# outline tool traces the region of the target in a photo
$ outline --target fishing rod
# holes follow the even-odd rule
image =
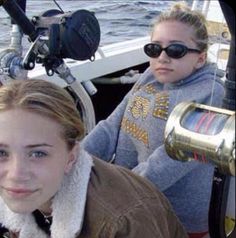
[[[18,25],[24,35],[27,35],[31,45],[24,57],[15,49],[10,48],[0,52],[0,76],[3,75],[1,82],[3,85],[6,79],[26,79],[27,71],[34,69],[36,63],[41,64],[45,69],[48,76],[51,76],[55,73],[67,83],[74,92],[73,96],[77,94],[77,101],[80,106],[82,117],[88,133],[95,125],[95,115],[92,103],[88,94],[92,94],[97,91],[91,82],[80,83],[71,73],[64,61],[65,57],[75,60],[88,60],[93,61],[100,42],[100,27],[97,19],[94,13],[84,9],[71,12],[64,12],[60,9],[50,9],[38,16],[34,16],[30,22],[24,11],[26,0],[19,2],[21,6],[14,0],[0,0],[0,6],[2,6],[11,18],[13,23]],[[21,42],[20,37],[18,34],[18,42],[18,46]]]
[[[25,12],[25,0],[24,2],[22,1],[19,3],[22,5],[18,5],[17,2],[16,2],[12,0],[0,0],[0,6],[2,6],[9,15],[15,24],[16,24],[20,27],[24,34],[28,35],[30,37],[31,41],[34,41],[36,39],[37,35],[37,33],[34,26],[26,16],[24,10]]]

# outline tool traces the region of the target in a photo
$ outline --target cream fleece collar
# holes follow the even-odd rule
[[[91,169],[93,165],[92,159],[90,155],[81,149],[76,163],[69,176],[65,176],[61,189],[55,196],[52,203],[52,208],[53,222],[51,226],[51,238],[73,238],[80,233],[82,227],[85,207],[87,192]],[[0,222],[3,226],[12,231],[20,231],[20,235],[19,238],[30,238],[34,237],[41,238],[48,238],[48,236],[38,227],[33,218],[32,214],[26,215],[18,214],[11,212],[0,197]]]

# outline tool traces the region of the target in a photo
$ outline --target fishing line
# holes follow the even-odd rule
[[[64,13],[64,12],[60,6],[56,1],[57,0],[53,0],[54,4],[55,3],[62,13]]]
[[[220,42],[219,40],[218,46],[216,52],[216,59],[215,64],[216,62],[216,67],[214,73],[214,79],[212,87],[211,95],[210,100],[210,104],[212,107],[213,101],[213,96],[216,83],[216,76],[218,68],[220,53],[220,45],[221,45],[223,41],[222,37],[220,37]],[[222,15],[221,21],[219,23],[218,29],[216,29],[220,32],[224,32],[221,30],[223,30],[224,18]],[[225,68],[224,70],[226,70]]]

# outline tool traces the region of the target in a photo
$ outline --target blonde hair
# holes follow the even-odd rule
[[[194,41],[196,42],[198,49],[202,52],[207,51],[208,47],[208,33],[206,25],[206,20],[204,16],[201,12],[195,10],[191,10],[187,5],[185,2],[180,2],[176,3],[171,7],[169,11],[162,12],[157,18],[154,22],[152,26],[152,32],[154,29],[159,23],[169,21],[178,21],[185,24],[189,25],[194,31]]]
[[[12,109],[21,109],[41,115],[50,118],[54,120],[61,125],[62,129],[62,137],[67,144],[69,151],[75,144],[75,142],[83,138],[84,134],[84,127],[82,122],[80,116],[73,99],[65,90],[54,84],[46,81],[40,80],[22,80],[20,81],[13,81],[5,85],[0,87],[0,112]]]

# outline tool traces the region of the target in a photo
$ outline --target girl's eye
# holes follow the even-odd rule
[[[32,151],[34,152],[30,152],[30,157],[37,158],[43,158],[47,156],[49,154],[43,151]]]
[[[8,157],[8,152],[4,150],[1,150],[0,148],[0,160],[4,158]]]

